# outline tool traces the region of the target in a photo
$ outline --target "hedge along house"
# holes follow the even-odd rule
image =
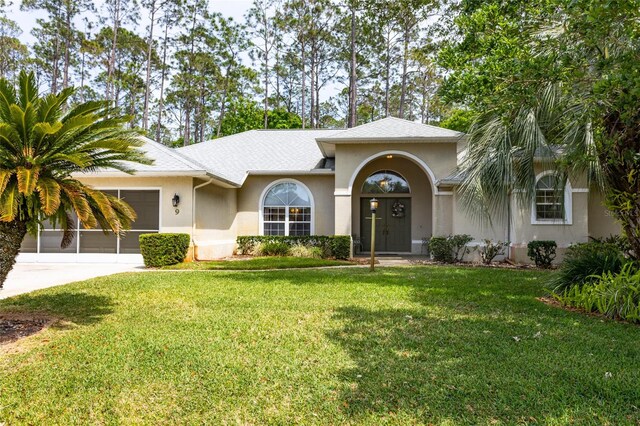
[[[521,209],[513,202],[510,220],[489,226],[473,222],[460,206],[456,188],[460,182],[455,170],[466,146],[465,134],[395,118],[388,118],[346,130],[255,130],[173,150],[147,139],[144,149],[155,162],[152,166],[136,165],[135,176],[107,170],[77,177],[85,182],[118,195],[130,203],[139,215],[132,229],[122,240],[95,230],[78,229],[74,245],[62,251],[59,246],[61,232],[45,227],[36,238],[26,238],[19,261],[85,261],[140,262],[138,235],[150,232],[182,232],[191,235],[194,257],[202,261],[231,255],[235,250],[237,236],[245,235],[353,235],[354,253],[370,251],[371,216],[368,201],[374,197],[379,200],[378,221],[376,228],[376,251],[380,253],[419,254],[423,252],[423,241],[432,236],[469,233],[477,243],[485,239],[511,241],[511,256],[518,261],[526,261],[526,244],[533,239],[554,239],[561,249],[578,242],[619,232],[619,228],[607,214],[600,195],[586,187],[586,181],[569,181],[563,191],[557,191],[552,172],[540,169],[536,178],[536,200],[529,208]]]

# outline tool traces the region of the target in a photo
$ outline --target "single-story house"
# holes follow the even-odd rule
[[[553,239],[561,250],[572,244],[621,231],[602,205],[602,196],[587,186],[586,180],[572,180],[565,186],[562,203],[555,192],[554,175],[548,170],[538,170],[536,201],[527,209],[513,207],[510,219],[488,225],[474,222],[459,205],[457,186],[461,182],[454,172],[466,145],[465,134],[395,118],[387,118],[346,130],[254,130],[174,150],[148,139],[143,148],[154,161],[153,165],[135,165],[136,173],[131,175],[109,170],[78,176],[84,182],[122,197],[134,207],[139,215],[131,230],[122,240],[98,230],[78,228],[74,245],[65,249],[60,248],[61,231],[45,227],[36,238],[27,237],[18,261],[47,262],[57,261],[140,262],[138,235],[151,232],[177,232],[191,234],[194,258],[201,260],[225,257],[234,253],[237,237],[243,235],[350,235],[354,237],[354,252],[369,252],[371,221],[369,202],[373,196],[379,200],[376,247],[378,253],[417,254],[423,252],[423,241],[434,235],[470,234],[476,242],[489,239],[511,242],[510,256],[517,261],[527,261],[526,244],[533,239]]]

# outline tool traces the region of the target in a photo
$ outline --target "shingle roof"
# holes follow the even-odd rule
[[[152,164],[141,164],[127,161],[126,166],[134,171],[138,175],[149,175],[151,174],[160,176],[164,175],[169,176],[200,176],[208,174],[207,168],[184,156],[175,150],[164,145],[147,138],[142,138],[143,144],[139,149],[145,153],[147,157],[153,161]],[[122,172],[112,169],[104,169],[89,174],[102,176],[115,174],[119,176]]]
[[[196,171],[205,172],[206,168],[181,154],[176,150],[144,137],[144,144],[140,149],[145,152],[148,157],[154,160],[153,164],[149,165],[139,164],[132,164],[133,168],[138,172],[191,172]]]
[[[439,127],[419,123],[393,117],[389,117],[379,120],[319,138],[319,142],[335,142],[365,140],[383,140],[387,141],[392,140],[425,139],[458,139],[464,135],[463,133]]]
[[[325,159],[316,142],[316,138],[333,134],[336,130],[252,130],[246,132],[176,149],[176,152],[196,161],[218,176],[237,184],[242,184],[247,174],[254,171],[291,173],[324,169]]]

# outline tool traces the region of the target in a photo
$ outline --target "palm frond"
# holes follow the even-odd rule
[[[61,190],[60,186],[56,180],[49,178],[40,178],[37,185],[37,189],[43,213],[48,216],[54,214],[59,208],[61,201],[60,194],[61,196]]]
[[[18,102],[22,109],[26,111],[30,104],[34,103],[34,102],[38,97],[38,89],[34,73],[29,73],[24,70],[23,69],[20,73],[18,81],[19,85]]]
[[[38,177],[40,172],[40,168],[36,166],[30,167],[29,168],[20,166],[16,168],[16,173],[18,184],[18,191],[27,197],[31,195],[34,191],[38,182]]]
[[[0,197],[0,221],[9,222],[13,221],[18,215],[21,196],[17,189],[17,180],[12,179],[7,185]]]

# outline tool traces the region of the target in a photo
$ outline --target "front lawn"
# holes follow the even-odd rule
[[[419,267],[382,269],[373,274],[362,268],[322,270],[255,272],[146,272],[85,281],[0,301],[0,312],[45,312],[60,319],[54,327],[0,349],[0,423],[13,424],[419,424],[453,425],[538,424],[638,424],[640,417],[640,327],[569,312],[536,301],[542,294],[546,272],[473,268]]]
[[[256,257],[247,259],[191,262],[184,263],[163,267],[163,269],[211,270],[261,270],[284,269],[309,268],[320,267],[353,265],[352,262],[338,260],[311,258],[269,256],[271,257]]]

